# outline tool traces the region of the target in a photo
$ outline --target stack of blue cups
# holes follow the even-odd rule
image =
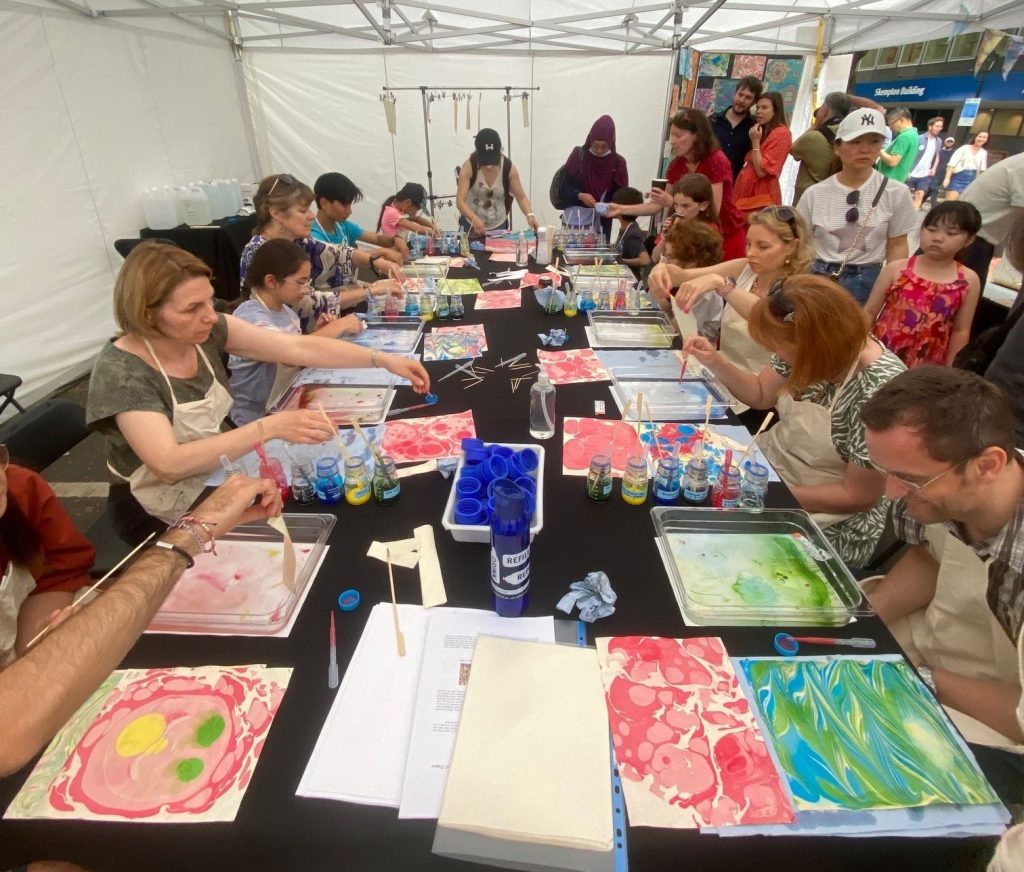
[[[498,479],[510,479],[525,492],[527,515],[532,519],[536,508],[536,497],[539,456],[534,448],[515,449],[501,444],[486,444],[481,440],[473,438],[462,439],[464,461],[455,484],[456,496],[454,515],[455,523],[468,526],[490,526],[494,511],[493,485]]]

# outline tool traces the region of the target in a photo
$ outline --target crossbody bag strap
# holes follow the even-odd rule
[[[838,280],[845,270],[868,224],[878,205],[889,180],[889,176],[883,176],[882,182],[872,201],[870,209],[860,226],[857,233],[838,270],[830,275],[833,279]]]

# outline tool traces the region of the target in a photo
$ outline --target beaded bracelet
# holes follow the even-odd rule
[[[212,553],[216,555],[215,540],[210,524],[187,513],[172,525],[169,529],[179,529],[187,531],[194,538],[201,553]],[[195,527],[202,529],[206,537],[205,541],[199,534]]]

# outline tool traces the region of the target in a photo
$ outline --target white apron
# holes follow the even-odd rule
[[[720,349],[724,357],[734,364],[756,374],[762,370],[770,361],[770,352],[750,337],[747,320],[742,316],[727,301],[721,316]],[[737,279],[737,289],[752,292],[755,277],[748,265]],[[737,414],[746,411],[749,407],[735,399],[731,409]]]
[[[969,678],[994,680],[1020,686],[1021,680],[1017,650],[992,612],[986,599],[989,560],[983,560],[968,546],[940,524],[927,527],[929,550],[940,563],[935,594],[928,606],[896,622],[889,629],[913,663],[955,672]],[[981,744],[1009,747],[1024,753],[1024,746],[1015,746],[1011,740],[967,715],[947,707],[948,713],[967,740]]]
[[[847,465],[837,452],[831,438],[832,412],[844,388],[852,377],[859,362],[859,358],[851,368],[835,393],[830,404],[826,407],[811,401],[797,401],[787,391],[775,402],[780,421],[759,439],[758,446],[787,485],[810,486],[835,483],[845,478]],[[832,513],[816,512],[811,515],[818,525],[824,528],[849,518],[855,513]]]
[[[36,587],[36,581],[26,567],[10,562],[0,582],[0,668],[10,665],[16,657],[15,649],[18,627],[18,615],[24,602]]]
[[[219,434],[222,423],[230,410],[233,401],[230,394],[219,381],[202,348],[196,345],[199,357],[213,377],[211,387],[202,399],[186,403],[178,403],[170,380],[148,341],[144,339],[146,347],[168,385],[172,402],[172,431],[179,444],[198,440]],[[115,476],[127,482],[134,497],[150,515],[171,523],[187,511],[202,491],[209,476],[207,471],[171,484],[164,483],[142,463],[128,478],[108,464],[108,468]]]

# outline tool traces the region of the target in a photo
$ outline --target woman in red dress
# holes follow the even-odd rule
[[[738,209],[750,213],[771,205],[782,205],[782,195],[779,177],[792,145],[792,137],[787,125],[782,94],[776,91],[769,91],[757,101],[755,113],[756,122],[750,130],[751,149],[735,182],[735,197]]]

